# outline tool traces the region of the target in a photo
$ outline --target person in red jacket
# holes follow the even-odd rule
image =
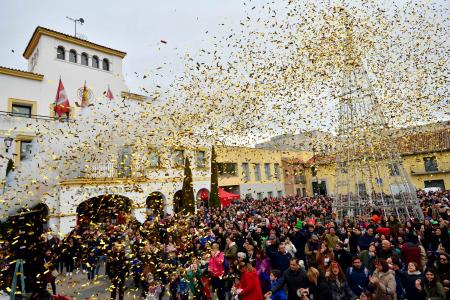
[[[416,235],[412,234],[408,234],[406,237],[406,243],[402,245],[401,249],[401,253],[403,258],[405,262],[405,264],[409,264],[411,262],[416,262],[419,267],[419,269],[422,269],[421,254],[421,250],[419,246],[418,245],[418,238]]]
[[[248,260],[241,263],[241,272],[240,287],[237,291],[237,293],[242,296],[242,300],[258,300],[263,299],[263,295],[260,284],[258,275],[256,271]]]

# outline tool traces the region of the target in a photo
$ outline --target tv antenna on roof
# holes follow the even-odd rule
[[[77,37],[76,29],[77,25],[77,22],[79,22],[81,26],[82,25],[84,24],[84,19],[82,18],[75,19],[70,17],[66,16],[66,18],[74,22],[75,28],[75,32],[74,36]]]

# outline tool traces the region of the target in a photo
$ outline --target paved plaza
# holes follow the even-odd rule
[[[111,283],[109,279],[106,275],[101,275],[94,281],[88,283],[87,274],[80,272],[79,273],[75,273],[71,276],[61,275],[57,278],[57,293],[61,295],[68,296],[75,300],[84,299],[108,299],[110,296],[109,288]],[[131,277],[129,277],[126,283],[125,299],[140,299],[141,291],[135,288]],[[51,290],[50,285],[48,285],[49,291]]]

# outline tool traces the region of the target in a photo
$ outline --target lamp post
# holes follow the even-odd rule
[[[6,137],[4,138],[4,142],[6,149],[7,154],[9,152],[9,148],[11,147],[13,140],[11,137]]]

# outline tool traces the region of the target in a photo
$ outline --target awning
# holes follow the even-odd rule
[[[231,205],[232,200],[235,200],[240,199],[240,195],[235,194],[227,192],[223,188],[219,188],[219,196],[221,203],[222,206],[225,207]]]

